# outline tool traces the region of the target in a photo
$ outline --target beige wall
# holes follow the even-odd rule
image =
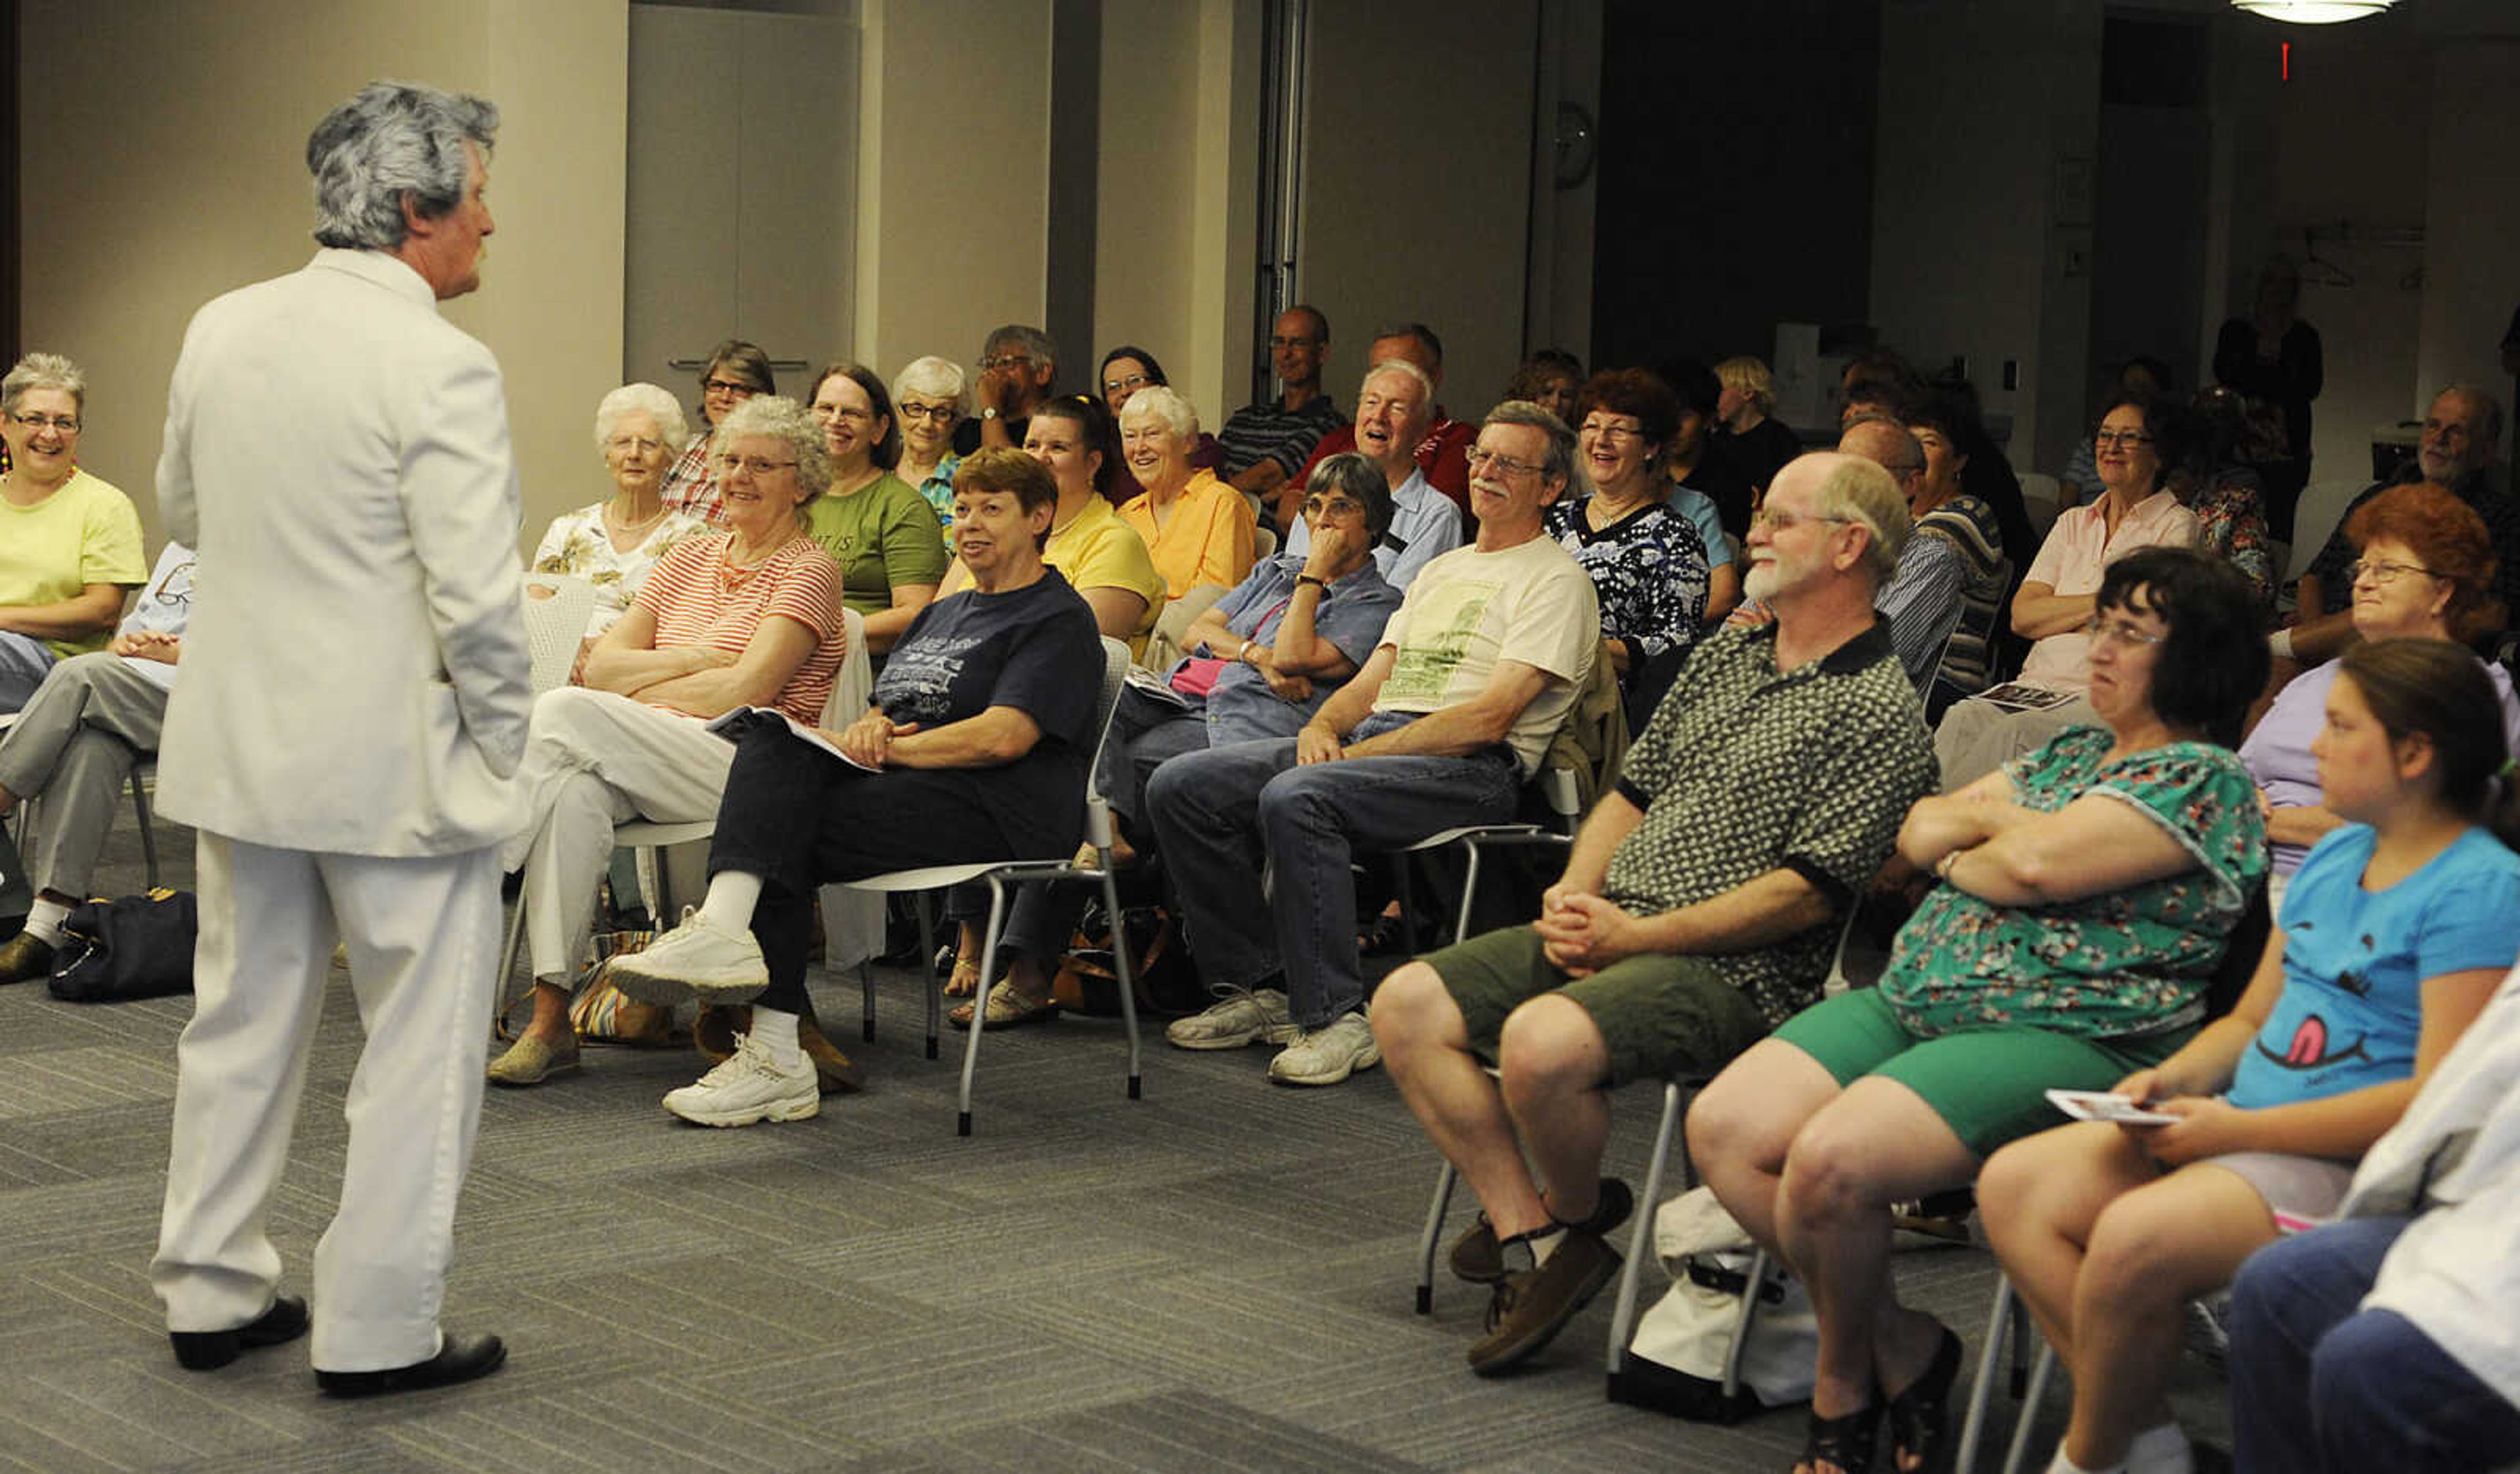
[[[1444,338],[1447,354],[1444,401],[1455,416],[1473,420],[1492,406],[1520,360],[1526,277],[1535,48],[1539,39],[1537,0],[1385,0],[1373,5],[1317,5],[1312,8],[1306,88],[1308,104],[1296,295],[1322,307],[1333,320],[1333,358],[1325,375],[1328,391],[1352,404],[1372,332],[1379,325],[1423,320]]]
[[[865,358],[888,376],[922,353],[941,353],[973,374],[984,335],[1003,322],[1040,323],[1046,302],[1047,139],[1051,8],[1047,0],[865,0],[860,57],[860,169],[858,177],[856,341]],[[1063,365],[1062,377],[1081,384],[1092,363],[1081,373]],[[1083,345],[1060,345],[1071,362],[1089,352]]]
[[[30,56],[22,144],[30,181],[58,185],[29,199],[25,212],[23,341],[76,358],[91,376],[91,428],[82,441],[82,462],[133,494],[156,541],[154,478],[166,385],[189,315],[218,291],[299,267],[315,249],[303,140],[324,112],[373,76],[397,75],[489,95],[506,114],[489,196],[500,228],[485,262],[483,290],[448,313],[498,352],[506,372],[531,538],[556,507],[538,509],[535,492],[583,470],[589,408],[619,368],[624,9],[618,0],[454,0],[429,8],[307,0],[226,0],[214,7],[172,0],[21,0],[22,33],[47,37],[41,56]]]

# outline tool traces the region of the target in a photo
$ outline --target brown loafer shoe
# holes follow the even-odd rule
[[[56,949],[31,933],[22,930],[0,946],[0,985],[50,977],[53,966]]]

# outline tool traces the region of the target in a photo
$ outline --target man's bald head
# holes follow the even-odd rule
[[[1863,457],[1888,470],[1912,512],[1924,483],[1925,452],[1913,434],[1904,425],[1889,419],[1866,417],[1846,426],[1837,448],[1841,453]]]

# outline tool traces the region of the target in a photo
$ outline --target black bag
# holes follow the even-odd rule
[[[65,936],[48,988],[55,998],[76,1003],[110,1003],[192,992],[194,952],[198,927],[194,893],[157,888],[143,895],[86,902],[72,909],[62,924]]]

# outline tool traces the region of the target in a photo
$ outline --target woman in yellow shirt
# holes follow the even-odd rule
[[[1197,416],[1189,402],[1168,386],[1154,385],[1139,389],[1128,401],[1120,417],[1122,459],[1143,491],[1121,505],[1120,514],[1147,544],[1169,598],[1180,599],[1197,585],[1236,586],[1249,573],[1253,561],[1256,513],[1241,493],[1207,470],[1194,470],[1190,463],[1199,435]]]

